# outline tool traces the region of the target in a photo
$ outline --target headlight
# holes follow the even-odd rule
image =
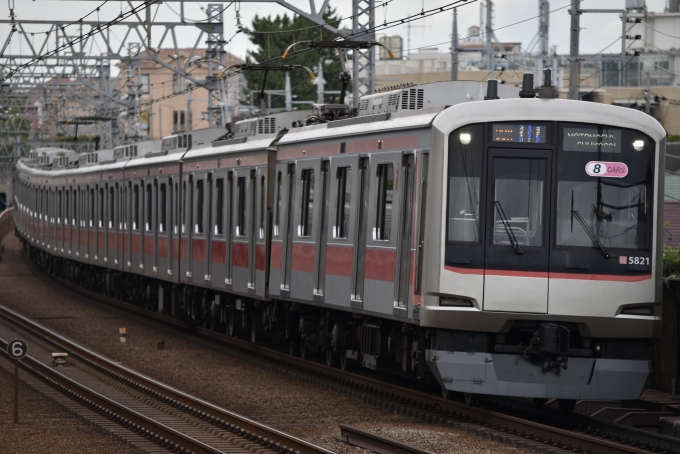
[[[644,141],[642,140],[636,140],[633,142],[633,146],[636,151],[642,151],[644,147]]]
[[[468,145],[471,141],[471,134],[467,133],[461,133],[459,136],[460,142],[464,145]]]

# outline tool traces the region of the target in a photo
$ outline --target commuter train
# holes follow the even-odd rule
[[[51,272],[111,296],[235,336],[287,346],[292,354],[325,359],[329,365],[361,367],[438,382],[444,394],[472,397],[484,394],[558,399],[567,407],[577,399],[637,399],[649,377],[651,342],[661,326],[662,218],[665,129],[650,116],[632,109],[556,98],[549,81],[536,92],[531,80],[522,88],[462,81],[393,87],[362,98],[354,110],[345,105],[315,105],[313,110],[260,115],[237,122],[226,131],[213,129],[180,133],[164,139],[78,154],[66,150],[40,149],[18,163],[16,230],[30,255]]]

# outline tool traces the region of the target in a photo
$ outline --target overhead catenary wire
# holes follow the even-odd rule
[[[4,82],[20,71],[48,57],[55,55],[60,51],[79,43],[90,37],[100,33],[119,22],[147,8],[161,0],[145,0],[143,3],[121,14],[117,17],[101,26],[95,28],[84,34],[79,36],[68,42],[50,51],[44,53],[25,63],[14,68],[4,75],[0,82]]]
[[[635,57],[636,56],[631,56],[623,66],[613,75],[602,84],[595,88],[589,92],[583,95],[580,95],[579,98],[582,98],[591,94],[597,90],[598,89],[606,85],[615,77],[625,69],[628,65]]]

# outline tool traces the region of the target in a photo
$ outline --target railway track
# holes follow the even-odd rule
[[[322,386],[328,386],[328,382],[335,383],[344,392],[347,387],[357,390],[355,394],[371,404],[428,421],[452,425],[478,426],[477,433],[501,441],[506,436],[519,437],[529,441],[534,445],[583,453],[627,453],[640,454],[652,452],[680,453],[680,440],[662,435],[598,420],[581,415],[565,414],[546,407],[530,411],[532,405],[516,400],[490,400],[492,408],[473,407],[454,401],[446,400],[441,397],[357,374],[329,367],[323,364],[299,358],[261,345],[255,344],[204,328],[188,325],[183,321],[161,314],[84,289],[61,278],[54,278],[60,283],[77,292],[105,303],[117,306],[180,328],[189,328],[196,333],[235,348],[237,355],[255,357],[290,367],[314,376]]]
[[[0,318],[34,338],[35,353],[21,360],[21,368],[60,392],[115,424],[138,434],[156,447],[150,451],[164,451],[203,454],[236,453],[271,454],[331,454],[331,451],[206,402],[136,372],[108,359],[4,307],[0,307]],[[68,353],[71,367],[56,367],[50,364],[50,347],[56,348],[58,352]],[[0,339],[3,355],[9,357],[5,352],[7,340]]]

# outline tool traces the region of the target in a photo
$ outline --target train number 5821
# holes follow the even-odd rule
[[[629,256],[628,259],[628,265],[649,265],[650,261],[649,257],[635,257]]]

